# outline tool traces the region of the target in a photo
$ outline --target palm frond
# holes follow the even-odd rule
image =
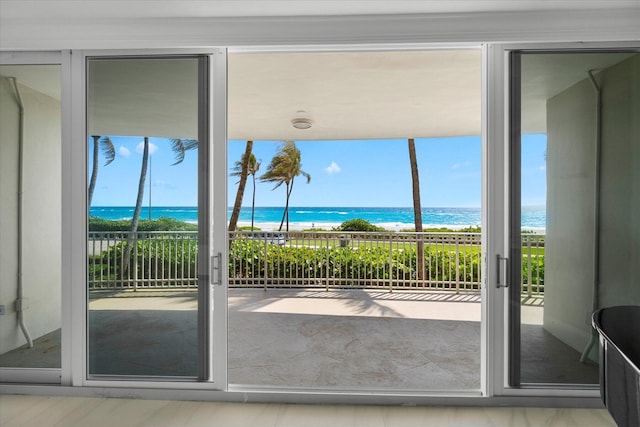
[[[105,137],[100,138],[99,143],[103,154],[105,158],[105,166],[109,164],[114,161],[116,154],[115,148],[113,143],[108,136],[103,136]]]
[[[170,139],[171,150],[175,153],[175,162],[171,165],[176,165],[184,161],[185,156],[186,152],[198,148],[198,140],[192,139]]]
[[[274,156],[267,167],[267,171],[257,179],[264,182],[272,182],[276,183],[273,189],[280,187],[283,183],[288,185],[293,181],[295,177],[302,174],[307,179],[307,183],[310,182],[310,175],[301,170],[301,155],[300,151],[296,146],[294,141],[285,141],[281,147],[279,152]]]

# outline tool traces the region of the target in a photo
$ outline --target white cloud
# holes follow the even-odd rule
[[[471,162],[469,161],[465,161],[461,163],[456,163],[451,166],[451,169],[454,169],[467,168],[471,166]]]
[[[329,166],[325,168],[326,173],[330,175],[334,173],[337,173],[341,171],[341,169],[339,165],[335,162],[332,162]]]
[[[154,181],[152,185],[154,186],[152,187],[161,187],[166,189],[173,190],[175,189],[175,186],[169,182],[164,180],[159,179]]]
[[[546,165],[542,165],[537,168],[541,171],[546,171]]]
[[[123,146],[120,146],[118,150],[119,155],[123,156],[124,157],[129,157],[131,153],[130,150]]]
[[[139,154],[143,154],[144,150],[144,142],[140,142],[136,147],[136,152]],[[149,153],[150,155],[155,153],[156,152],[158,147],[154,144],[153,143],[149,143]]]

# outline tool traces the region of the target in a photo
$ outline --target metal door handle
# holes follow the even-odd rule
[[[211,271],[212,285],[221,286],[222,284],[222,254],[223,253],[219,252],[215,255],[211,256]]]
[[[498,254],[496,255],[497,275],[497,287],[500,288],[502,287],[507,288],[509,287],[510,267],[509,257],[502,257]],[[502,283],[501,276],[501,262],[505,260],[506,271],[504,283]]]

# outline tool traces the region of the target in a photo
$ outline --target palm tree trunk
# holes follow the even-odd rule
[[[92,197],[94,192],[97,179],[99,164],[99,143],[100,135],[92,135],[93,141],[93,159],[92,170],[88,192],[87,208],[89,209],[92,201]]]
[[[289,182],[286,182],[286,200],[285,207],[283,213],[283,214],[279,228],[279,231],[282,231],[282,229],[285,219],[286,218],[288,213],[289,195],[290,194],[289,189]]]
[[[246,144],[245,152],[242,158],[242,167],[239,184],[228,228],[229,231],[235,231],[241,208],[242,201],[244,194],[248,173],[248,165],[250,160],[253,142],[249,140]]]
[[[286,222],[287,220],[286,230],[288,233],[289,229],[289,202],[290,196],[292,192],[293,187],[295,178],[295,175],[291,180],[290,186],[288,188],[286,207]]]
[[[147,173],[149,154],[149,137],[144,137],[144,146],[141,170],[139,181],[138,191],[136,204],[127,241],[125,253],[123,275],[127,273],[129,268],[131,253],[133,246],[136,242],[136,236],[143,198],[144,192],[145,181]],[[134,280],[138,278],[135,276]]]
[[[408,139],[408,145],[412,179],[413,199],[414,212],[415,232],[423,232],[422,221],[419,179],[418,168],[416,156],[414,139]],[[424,244],[421,239],[421,236],[418,236],[416,258],[417,256],[417,279],[420,281],[424,279]]]
[[[252,181],[253,185],[252,194],[252,206],[251,227],[251,231],[255,230],[254,229],[254,225],[255,205],[256,185],[255,180],[256,180],[255,175],[255,171],[252,175]]]

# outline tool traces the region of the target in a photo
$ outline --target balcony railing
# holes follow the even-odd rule
[[[89,232],[88,239],[88,279],[90,289],[105,289],[178,288],[197,287],[197,232],[136,232],[129,262],[125,262],[126,256],[126,243],[130,232]]]
[[[480,234],[476,233],[344,232],[253,232],[240,231],[229,233],[229,287],[291,288],[314,288],[335,289],[339,288],[396,289],[427,289],[461,291],[478,291],[481,287],[481,251]],[[197,286],[197,232],[137,232],[127,268],[125,249],[128,232],[90,232],[88,242],[89,264],[89,285],[91,289],[185,288]],[[528,296],[541,295],[544,291],[544,235],[524,234],[522,238],[522,293]],[[418,252],[423,251],[424,263],[420,266]]]

